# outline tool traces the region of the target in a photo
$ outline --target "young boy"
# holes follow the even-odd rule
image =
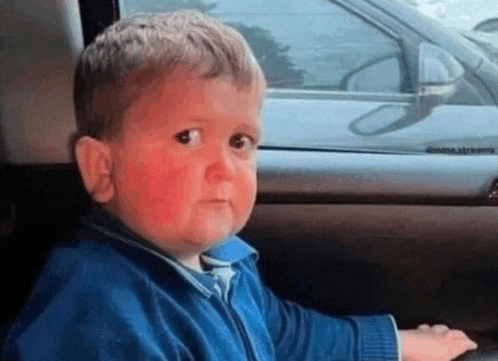
[[[261,283],[256,266],[257,252],[234,235],[242,229],[252,210],[256,194],[256,153],[261,134],[260,116],[265,89],[264,77],[248,46],[239,33],[209,17],[192,10],[161,15],[140,16],[119,21],[103,32],[82,54],[75,72],[75,103],[79,133],[73,149],[85,187],[103,210],[85,219],[70,241],[53,251],[25,309],[6,343],[6,357],[25,360],[399,360],[402,354],[404,360],[449,360],[476,346],[465,334],[442,325],[431,327],[422,324],[417,330],[398,331],[392,316],[350,317],[332,318],[278,299]]]

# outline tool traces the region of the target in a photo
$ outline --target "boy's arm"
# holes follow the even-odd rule
[[[383,361],[399,360],[397,333],[396,325],[392,317],[387,315],[339,317],[331,317],[277,298],[270,290],[264,287],[265,311],[268,329],[273,340],[276,355],[276,359],[305,361],[324,360],[348,360],[363,359]]]

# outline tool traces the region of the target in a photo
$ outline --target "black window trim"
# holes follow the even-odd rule
[[[79,0],[79,5],[81,20],[84,43],[85,47],[89,45],[97,35],[101,33],[105,28],[109,26],[120,18],[119,0]]]

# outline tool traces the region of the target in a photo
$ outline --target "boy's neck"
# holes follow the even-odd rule
[[[194,270],[198,272],[202,272],[204,271],[202,266],[201,259],[199,254],[195,254],[197,255],[193,255],[184,257],[180,257],[176,259],[176,260],[184,266],[190,269]]]

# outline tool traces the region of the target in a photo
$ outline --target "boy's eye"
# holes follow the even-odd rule
[[[201,141],[201,136],[199,131],[195,129],[188,129],[179,133],[174,136],[176,140],[180,143],[185,145],[189,145],[193,146],[198,145]]]
[[[236,134],[230,138],[229,142],[230,146],[231,146],[237,149],[243,149],[252,148],[254,145],[254,140],[250,137],[244,134],[238,133],[240,134]]]

